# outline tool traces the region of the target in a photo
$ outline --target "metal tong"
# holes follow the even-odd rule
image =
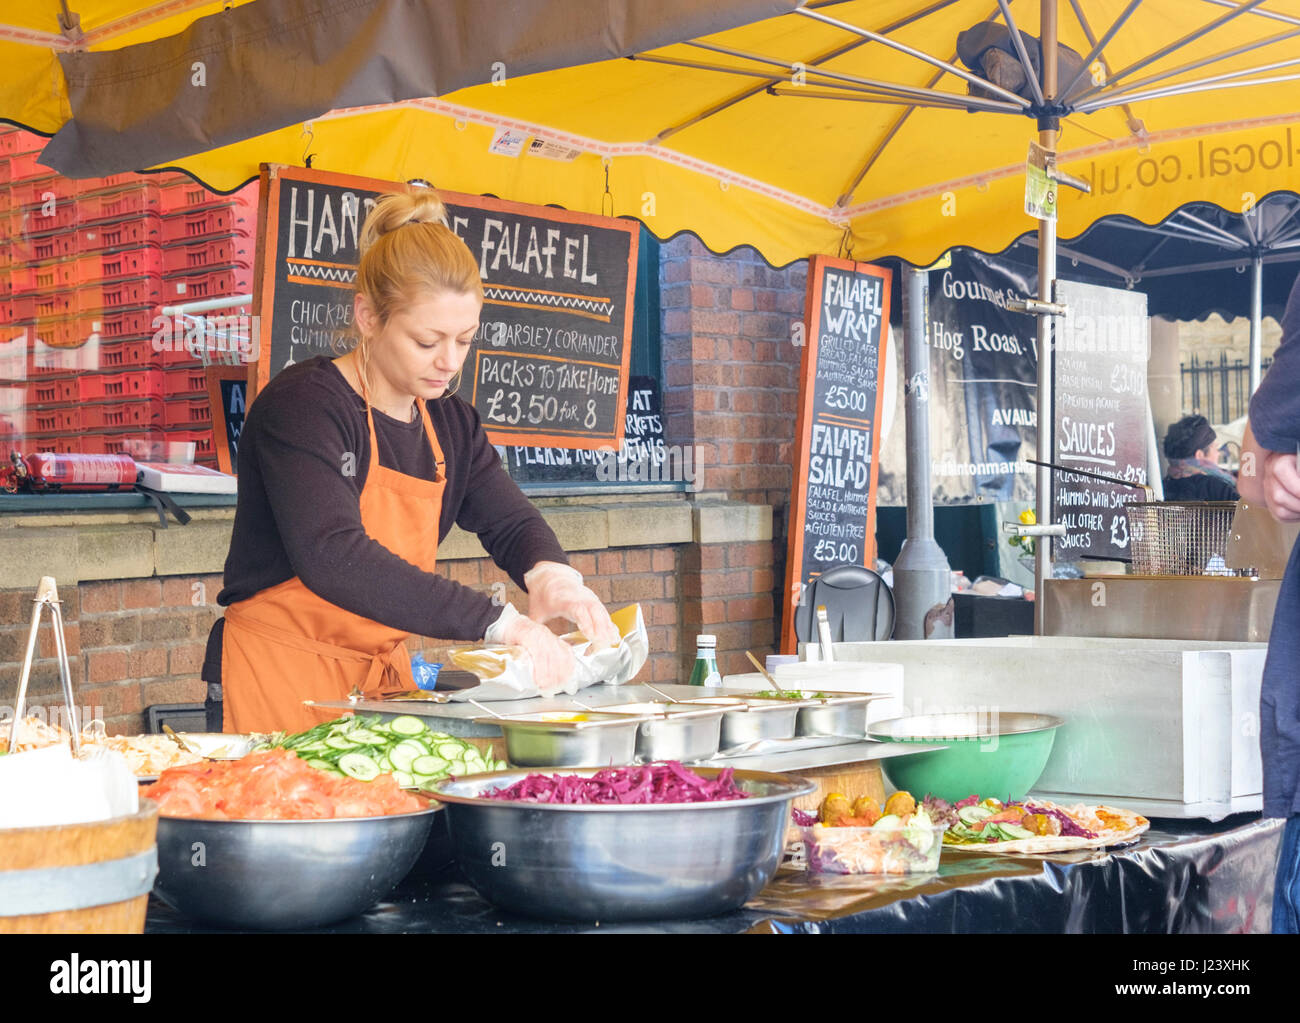
[[[69,727],[74,755],[80,755],[80,726],[77,720],[61,611],[61,601],[58,596],[55,578],[46,576],[41,579],[35,598],[30,629],[16,699],[8,749],[16,753],[20,727],[25,715],[26,693],[34,657],[42,610],[47,606],[50,610],[65,704],[68,712]]]

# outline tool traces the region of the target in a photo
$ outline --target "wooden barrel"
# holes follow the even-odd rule
[[[156,836],[158,809],[156,802],[142,798],[138,813],[98,822],[0,830],[0,933],[143,933],[148,896],[157,872]]]

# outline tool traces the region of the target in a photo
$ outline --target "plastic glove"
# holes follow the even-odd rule
[[[541,694],[546,695],[566,686],[576,670],[576,660],[572,647],[558,637],[542,624],[520,614],[511,604],[507,604],[500,617],[488,629],[484,637],[487,642],[517,646],[523,649],[532,662],[533,680]]]
[[[604,605],[593,591],[584,585],[582,574],[569,566],[553,562],[539,562],[522,578],[529,596],[528,617],[536,622],[545,623],[558,617],[573,622],[591,643],[591,649],[598,650],[619,644],[620,635]]]

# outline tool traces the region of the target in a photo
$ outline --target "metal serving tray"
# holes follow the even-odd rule
[[[873,700],[888,698],[889,694],[842,692],[817,689],[813,692],[824,694],[820,697],[810,696],[804,701],[795,701],[799,706],[796,724],[796,737],[822,737],[827,736],[861,738],[866,736],[868,705]]]
[[[721,707],[684,707],[680,705],[663,703],[638,703],[601,707],[602,712],[611,714],[649,716],[640,722],[636,740],[636,759],[644,763],[666,760],[689,762],[709,759],[718,753],[721,737],[721,728],[726,709]]]
[[[779,739],[790,739],[795,737],[797,713],[804,703],[800,701],[772,700],[754,700],[744,697],[708,697],[682,701],[683,704],[698,706],[720,706],[725,708],[721,723],[719,749],[725,750],[764,740]]]
[[[638,729],[645,716],[626,714],[613,715],[582,711],[555,711],[496,718],[476,718],[475,723],[497,725],[505,738],[507,760],[516,767],[599,767],[627,765],[635,761]]]

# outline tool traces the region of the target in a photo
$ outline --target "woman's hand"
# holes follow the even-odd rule
[[[523,578],[529,597],[528,617],[538,623],[545,623],[558,617],[573,622],[590,642],[593,651],[616,645],[620,639],[620,634],[603,604],[594,592],[584,585],[582,575],[569,566],[554,562],[539,562]]]
[[[518,613],[512,605],[506,605],[506,609],[496,623],[489,627],[485,638],[488,642],[519,646],[531,659],[533,680],[542,694],[546,695],[562,688],[573,676],[577,664],[572,648],[543,625]]]

